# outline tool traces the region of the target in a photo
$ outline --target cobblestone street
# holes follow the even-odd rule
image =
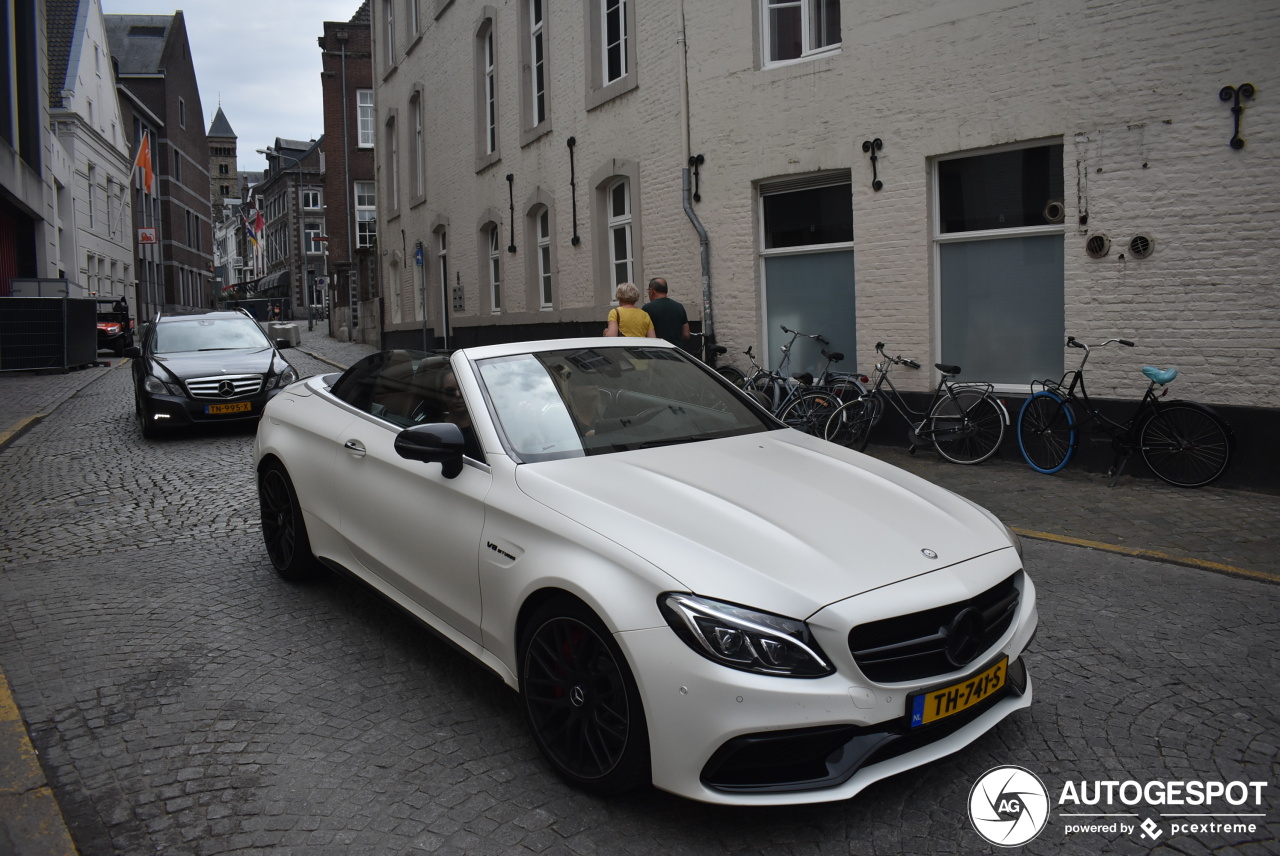
[[[1053,800],[1068,780],[1217,780],[1268,782],[1260,808],[1213,808],[1262,814],[1248,834],[1067,834],[1060,806],[1025,853],[1274,854],[1280,847],[1280,609],[1270,582],[1038,540],[1025,540],[1027,567],[1038,587],[1041,627],[1028,659],[1037,700],[963,752],[879,784],[849,802],[800,808],[739,810],[695,804],[653,790],[613,801],[587,797],[562,783],[544,764],[525,728],[517,698],[502,683],[358,584],[337,576],[299,587],[279,580],[262,550],[251,458],[252,429],[205,431],[144,442],[135,423],[127,365],[99,373],[1,452],[0,661],[81,854],[530,854],[866,854],[1003,852],[979,838],[966,813],[971,786],[989,768],[1015,763],[1041,776]],[[886,448],[876,452],[966,494],[966,486],[1008,497],[988,504],[1012,525],[1048,532],[1061,525],[1052,490],[1076,490],[1074,517],[1116,519],[1106,503],[1132,503],[1140,484],[1107,491],[1100,475],[1020,482],[1011,462],[959,468]],[[1254,547],[1232,553],[1233,545],[1275,536],[1226,521],[1240,493],[1167,490],[1144,511],[1156,520],[1179,514],[1188,542],[1150,544],[1132,527],[1102,532],[1115,543],[1198,555],[1193,539],[1213,538],[1221,562],[1273,574]],[[335,370],[297,348],[286,353],[304,375]],[[1116,808],[1169,827],[1161,807]]]

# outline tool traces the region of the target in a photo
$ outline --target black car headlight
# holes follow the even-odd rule
[[[286,366],[283,371],[277,375],[272,388],[281,388],[290,385],[298,380],[298,375],[295,369],[291,366]]]
[[[805,622],[731,604],[683,593],[668,593],[660,596],[658,603],[663,616],[678,636],[696,652],[712,661],[731,668],[768,675],[790,677],[819,677],[832,674],[835,670],[813,638]]]
[[[176,385],[167,383],[154,376],[148,375],[144,380],[143,387],[146,392],[153,395],[176,395],[180,396],[184,394],[181,388]]]

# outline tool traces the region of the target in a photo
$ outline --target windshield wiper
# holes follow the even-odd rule
[[[692,435],[685,437],[662,440],[647,441],[636,445],[635,448],[650,448],[698,442],[714,439],[721,435],[705,434],[703,435]]]

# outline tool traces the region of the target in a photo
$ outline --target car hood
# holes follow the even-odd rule
[[[152,360],[177,379],[185,380],[190,378],[214,376],[221,374],[266,374],[272,367],[272,360],[275,353],[273,348],[265,347],[260,349],[241,349],[175,353],[152,356]]]
[[[1013,549],[1002,527],[977,507],[946,490],[883,462],[793,431],[775,431],[742,437],[518,466],[516,480],[524,494],[616,542],[660,568],[695,593],[802,618],[834,602],[1002,549]]]

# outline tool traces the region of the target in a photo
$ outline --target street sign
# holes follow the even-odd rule
[[[323,276],[317,276],[314,280],[314,284],[319,287],[324,287],[327,283],[327,278]]]

